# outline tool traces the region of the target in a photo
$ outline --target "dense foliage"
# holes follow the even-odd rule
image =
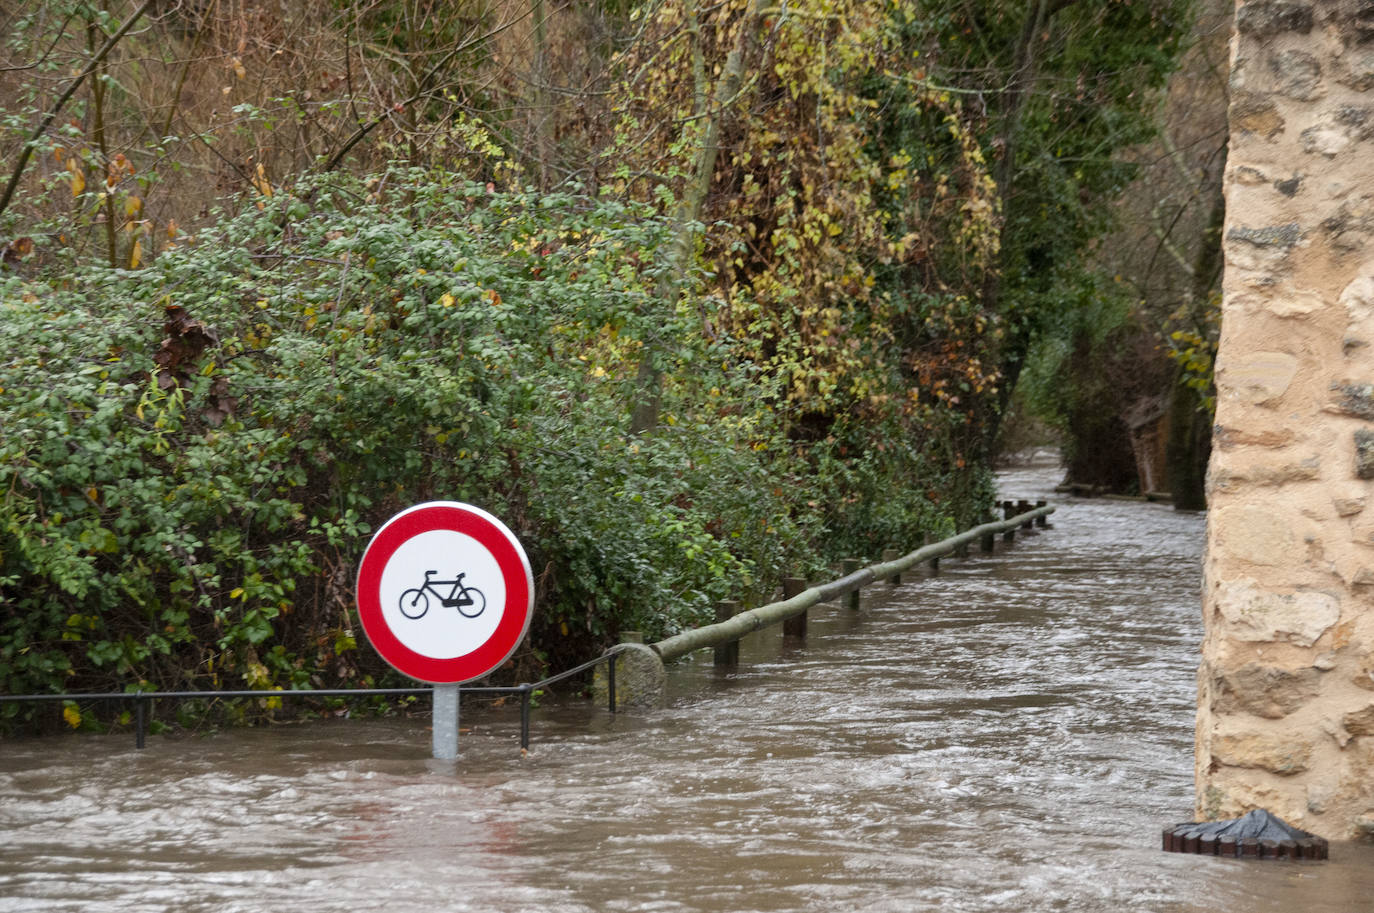
[[[782,574],[900,545],[982,519],[991,505],[990,450],[1010,391],[1036,335],[1092,311],[1097,281],[1080,257],[1110,222],[1101,209],[1128,177],[1116,153],[1148,133],[1151,92],[1167,72],[1183,20],[1179,2],[949,3],[933,0],[610,4],[553,10],[538,2],[455,9],[423,0],[347,5],[308,3],[274,26],[238,7],[176,7],[115,42],[135,5],[29,0],[15,13],[0,82],[15,100],[0,125],[0,148],[34,152],[12,174],[16,195],[0,204],[0,687],[8,691],[125,687],[324,686],[383,672],[357,643],[351,580],[368,533],[397,509],[425,498],[467,499],[505,518],[531,550],[540,604],[530,638],[504,677],[581,659],[631,628],[655,637],[703,621],[715,599],[765,599]]]
[[[543,598],[535,635],[539,660],[568,638],[606,640],[623,624],[658,635],[698,621],[712,599],[748,593],[777,574],[789,544],[805,540],[789,517],[789,486],[758,458],[776,434],[765,412],[728,412],[747,379],[724,352],[685,330],[693,315],[647,326],[645,303],[663,223],[645,210],[569,194],[496,193],[479,184],[417,182],[418,175],[395,171],[366,181],[338,178],[296,193],[277,192],[140,271],[84,271],[81,285],[7,279],[4,287],[3,438],[3,600],[0,639],[6,690],[123,685],[136,677],[169,687],[217,682],[223,674],[256,686],[305,686],[356,673],[351,595],[353,566],[370,526],[411,501],[437,497],[471,500],[505,517],[529,545]],[[625,364],[649,331],[680,336],[692,383],[675,386],[664,433],[629,442],[613,416],[624,413]]]

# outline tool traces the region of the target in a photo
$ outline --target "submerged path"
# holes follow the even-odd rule
[[[429,759],[429,734],[418,721],[335,721],[174,741],[155,738],[139,753],[126,736],[0,742],[0,911],[265,911],[296,905],[313,913],[361,911],[699,911],[705,913],[784,911],[1158,911],[1162,913],[1345,913],[1374,909],[1374,848],[1334,843],[1330,864],[1253,863],[1162,854],[1157,843],[1163,826],[1190,818],[1200,552],[1205,518],[1150,504],[1070,500],[1052,518],[1055,530],[967,560],[945,559],[938,573],[870,587],[859,614],[840,607],[813,609],[805,645],[784,641],[776,628],[745,639],[739,669],[724,674],[703,658],[670,667],[667,708],[611,715],[582,701],[551,700],[536,710],[534,750],[520,759],[512,708],[466,713],[458,768]],[[1057,472],[1045,467],[1003,474],[1008,497],[1048,497]]]

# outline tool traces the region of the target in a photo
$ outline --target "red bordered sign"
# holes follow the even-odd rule
[[[377,531],[364,553],[358,574],[357,595],[360,619],[369,640],[383,659],[404,674],[430,684],[454,684],[481,678],[505,662],[523,639],[531,620],[534,597],[533,577],[528,559],[516,536],[497,518],[478,508],[455,501],[421,503],[397,514]]]

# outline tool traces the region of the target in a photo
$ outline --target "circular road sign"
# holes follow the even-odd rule
[[[534,601],[533,577],[528,559],[516,536],[499,520],[481,509],[460,502],[436,501],[412,506],[388,520],[374,535],[363,556],[358,574],[357,595],[360,619],[369,640],[382,658],[403,674],[432,684],[456,684],[480,678],[500,666],[516,649],[529,627]]]

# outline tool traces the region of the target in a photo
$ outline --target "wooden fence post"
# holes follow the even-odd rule
[[[805,639],[807,630],[807,613],[803,612],[784,620],[783,625],[783,635]],[[802,578],[792,577],[783,578],[783,591],[784,599],[789,599],[801,594],[807,587],[806,581]]]
[[[862,564],[859,559],[851,558],[842,559],[841,572],[842,576],[847,576],[860,570]],[[856,589],[848,595],[848,607],[852,610],[858,610],[860,607],[860,590]]]
[[[714,664],[718,666],[734,666],[738,664],[739,654],[739,641],[735,640],[714,648]],[[724,600],[715,604],[715,619],[716,623],[724,622],[735,616],[739,610],[739,602],[734,600]]]
[[[882,561],[886,563],[894,561],[901,556],[897,549],[885,549],[882,554]],[[895,586],[900,585],[901,581],[901,573],[895,573],[889,579],[890,585]]]

